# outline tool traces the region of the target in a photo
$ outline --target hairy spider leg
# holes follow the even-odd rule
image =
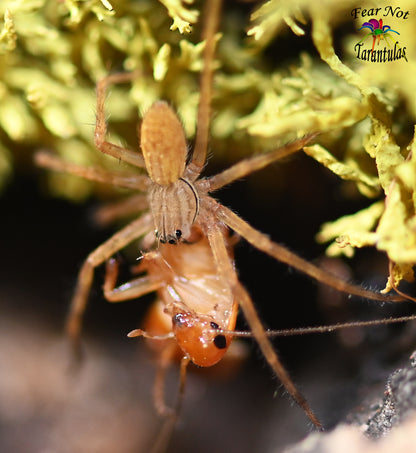
[[[143,157],[139,152],[130,150],[106,141],[107,129],[105,110],[106,93],[110,85],[129,82],[139,76],[141,72],[135,71],[132,72],[118,73],[110,75],[98,81],[97,85],[96,100],[97,98],[96,111],[96,122],[94,138],[95,146],[102,152],[116,158],[129,163],[136,167],[145,168],[145,163]]]
[[[295,385],[278,357],[276,352],[267,336],[251,299],[247,292],[239,281],[235,270],[230,262],[223,236],[218,224],[214,222],[207,222],[206,227],[207,231],[207,235],[213,251],[214,257],[218,267],[219,273],[230,286],[241,308],[253,334],[256,339],[263,354],[270,366],[294,400],[304,411],[308,417],[319,430],[323,429],[322,425],[314,413],[304,397]]]
[[[38,166],[59,172],[71,174],[88,180],[130,189],[141,191],[146,191],[148,187],[149,183],[147,175],[118,171],[110,171],[95,167],[88,167],[65,161],[59,157],[47,151],[42,150],[36,153],[34,157],[34,161]]]
[[[147,196],[143,194],[132,194],[126,198],[112,202],[108,202],[95,208],[93,214],[93,219],[96,224],[104,227],[112,224],[118,220],[127,218],[134,215],[137,215],[148,208],[148,203]]]
[[[252,227],[229,209],[217,202],[207,195],[202,195],[201,200],[201,205],[206,204],[224,223],[258,249],[278,260],[296,268],[300,271],[319,281],[340,291],[365,298],[383,301],[404,301],[403,297],[399,295],[381,294],[360,287],[341,280],[337,277],[300,257],[283,246],[272,241],[264,234]],[[274,151],[243,160],[222,172],[209,178],[199,180],[194,184],[201,193],[214,191],[234,181],[261,169],[278,159],[285,157],[303,148],[316,134],[312,134],[288,144]]]
[[[240,235],[256,248],[271,256],[279,261],[295,268],[316,280],[345,293],[373,300],[396,302],[406,300],[402,296],[395,294],[383,294],[374,292],[342,280],[329,272],[303,259],[283,246],[272,241],[264,234],[255,229],[225,206],[219,204],[214,201],[217,205],[214,209],[216,209],[218,216],[223,222]]]
[[[79,353],[79,344],[82,319],[87,303],[93,278],[94,269],[106,261],[118,251],[133,241],[146,233],[151,228],[152,220],[150,214],[147,214],[133,221],[119,231],[89,254],[80,269],[74,294],[71,303],[66,325],[66,331],[70,339],[76,353]]]
[[[214,67],[213,66],[216,44],[215,39],[215,34],[218,28],[222,4],[222,0],[211,0],[206,2],[205,6],[206,10],[203,13],[207,19],[202,32],[202,37],[205,41],[204,58],[204,62],[200,80],[200,97],[197,116],[197,126],[194,149],[189,168],[192,172],[191,181],[195,181],[201,172],[206,162],[206,155],[208,147],[209,128],[211,115],[211,107],[212,91]]]

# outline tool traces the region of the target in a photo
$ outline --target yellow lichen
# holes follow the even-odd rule
[[[386,291],[399,284],[401,279],[414,280],[412,267],[416,262],[416,230],[414,181],[413,162],[411,147],[403,149],[397,144],[392,131],[393,124],[392,115],[393,106],[380,87],[347,66],[336,55],[333,47],[329,25],[329,12],[315,11],[313,15],[313,38],[321,57],[335,73],[360,90],[363,104],[366,105],[371,123],[370,131],[364,136],[362,147],[374,161],[377,171],[377,177],[385,195],[383,210],[379,213],[380,203],[373,205],[368,209],[329,224],[324,225],[318,237],[322,241],[328,240],[337,231],[336,242],[328,248],[332,254],[336,249],[336,244],[340,247],[361,247],[365,245],[373,245],[386,253],[393,264],[391,267],[392,271],[386,287]],[[321,158],[322,163],[337,173],[338,166],[334,167],[333,161],[328,159],[325,163]],[[362,219],[366,219],[363,229]],[[355,170],[351,165],[351,171]]]
[[[178,29],[181,34],[186,33],[190,33],[192,29],[192,24],[196,23],[198,18],[199,14],[197,10],[192,10],[186,9],[183,5],[183,3],[187,3],[192,4],[194,0],[187,0],[183,1],[179,0],[158,0],[167,8],[169,16],[173,18],[173,23],[170,29],[174,30]]]
[[[338,160],[330,153],[320,145],[312,145],[304,148],[305,153],[309,155],[326,167],[341,178],[345,180],[355,181],[359,186],[362,193],[370,197],[376,196],[379,192],[380,188],[380,184],[377,177],[367,174],[356,165],[355,161],[349,162],[341,162]]]

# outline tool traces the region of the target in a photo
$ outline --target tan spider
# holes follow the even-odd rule
[[[112,84],[128,82],[139,75],[130,73],[112,75],[100,81],[97,86],[97,114],[95,132],[95,144],[100,151],[136,167],[145,168],[148,175],[125,172],[111,172],[96,168],[86,168],[65,162],[45,152],[37,153],[36,160],[39,165],[58,171],[67,172],[89,179],[128,188],[142,193],[133,199],[144,213],[119,231],[88,255],[80,270],[66,327],[68,333],[74,344],[78,344],[83,314],[86,306],[95,268],[132,242],[155,230],[158,241],[174,247],[180,242],[189,240],[193,225],[197,225],[208,241],[218,274],[241,308],[253,334],[268,362],[294,399],[304,410],[314,425],[321,429],[321,424],[292,382],[277,356],[266,334],[251,299],[239,280],[227,250],[227,239],[224,235],[224,224],[255,247],[276,259],[296,268],[315,279],[339,290],[366,298],[381,300],[399,300],[399,296],[384,296],[345,282],[303,259],[271,240],[209,195],[224,186],[299,150],[316,135],[309,135],[274,151],[243,160],[217,175],[207,178],[199,178],[206,161],[210,120],[213,70],[212,65],[215,48],[214,36],[218,26],[221,4],[220,0],[207,1],[206,21],[202,37],[206,40],[204,55],[204,67],[201,75],[200,96],[197,121],[197,131],[193,153],[187,166],[187,144],[182,125],[175,112],[166,102],[160,101],[153,104],[143,117],[140,129],[140,145],[142,154],[129,150],[106,141],[105,101],[107,88]],[[226,331],[229,326],[219,326]]]

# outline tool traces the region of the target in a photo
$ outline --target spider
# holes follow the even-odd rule
[[[204,61],[200,85],[200,98],[197,117],[197,130],[192,155],[188,158],[187,145],[184,131],[180,121],[174,110],[164,101],[155,102],[143,116],[140,128],[140,145],[142,154],[106,141],[107,131],[105,109],[106,93],[109,85],[128,82],[137,77],[137,73],[113,74],[99,81],[97,85],[95,144],[100,151],[137,168],[144,168],[148,175],[131,172],[112,172],[97,168],[85,168],[62,160],[46,152],[36,154],[36,164],[53,170],[70,173],[89,179],[132,189],[140,192],[134,200],[145,210],[143,214],[122,228],[88,255],[80,270],[66,326],[67,333],[75,346],[79,343],[82,318],[86,306],[95,268],[106,262],[109,258],[135,240],[145,237],[147,245],[153,230],[158,242],[172,248],[171,253],[175,254],[175,247],[191,239],[193,224],[199,228],[210,247],[217,274],[240,307],[255,338],[268,363],[297,403],[301,406],[317,428],[321,429],[322,425],[288,376],[268,338],[250,297],[238,278],[227,248],[228,234],[224,232],[227,227],[258,249],[276,259],[296,268],[315,279],[344,292],[377,300],[403,300],[398,295],[386,296],[366,290],[343,281],[298,256],[254,228],[232,211],[215,200],[209,194],[234,181],[261,169],[274,162],[299,150],[317,135],[312,134],[297,140],[271,152],[245,159],[216,175],[206,178],[200,178],[206,160],[211,110],[213,67],[212,63],[215,51],[215,36],[220,16],[221,0],[213,0],[206,3],[205,22],[203,32],[205,42]]]
[[[358,43],[358,45],[366,39],[370,34],[373,38],[373,41],[371,53],[373,54],[376,41],[379,46],[380,40],[384,38],[388,44],[387,38],[391,39],[399,48],[397,41],[394,40],[389,32],[393,32],[399,35],[401,34],[394,30],[388,25],[383,25],[383,19],[372,19],[368,22],[365,22],[358,31],[359,31],[365,28],[369,29],[371,31]],[[407,58],[405,56],[406,60],[407,62]]]

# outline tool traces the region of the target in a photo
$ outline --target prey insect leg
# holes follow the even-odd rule
[[[187,367],[189,363],[189,358],[185,357],[181,359],[180,370],[180,377],[179,388],[177,396],[177,400],[173,411],[170,412],[170,416],[166,419],[164,423],[161,431],[158,436],[155,444],[151,447],[150,453],[161,453],[165,452],[175,426],[177,421],[178,416],[180,412],[185,388]],[[156,384],[164,387],[164,375],[163,377],[163,381],[157,382],[156,380]]]
[[[109,259],[106,264],[106,270],[105,279],[103,287],[105,299],[111,302],[120,302],[140,297],[151,292],[156,291],[163,286],[163,280],[153,275],[151,276],[147,275],[142,277],[137,278],[119,287],[115,288],[118,274],[118,262],[114,259]]]

